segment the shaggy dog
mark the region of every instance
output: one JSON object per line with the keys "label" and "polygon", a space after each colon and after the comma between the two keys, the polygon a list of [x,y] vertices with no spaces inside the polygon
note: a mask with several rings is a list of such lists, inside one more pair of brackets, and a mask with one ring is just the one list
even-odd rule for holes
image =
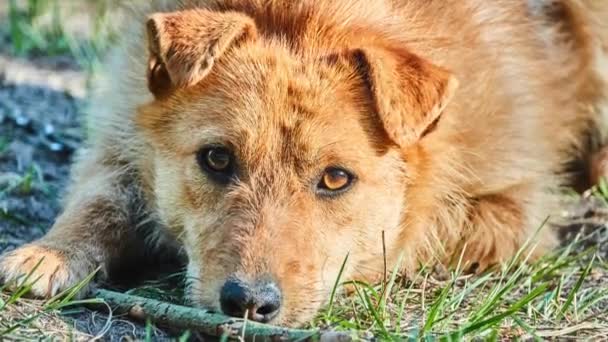
{"label": "shaggy dog", "polygon": [[[75,284],[100,266],[99,278],[107,277],[114,265],[141,265],[141,256],[172,251],[188,258],[189,297],[193,303],[257,321],[296,326],[309,320],[326,301],[346,257],[343,279],[376,281],[384,269],[385,257],[390,268],[401,258],[404,275],[415,271],[419,265],[459,263],[475,273],[512,258],[519,250],[535,259],[556,245],[554,233],[542,223],[555,211],[561,185],[605,174],[604,129],[607,107],[608,2],[588,0],[322,0],[233,0],[157,1],[127,17],[120,44],[114,51],[98,84],[89,119],[92,134],[75,164],[64,210],[46,236],[3,256],[0,271],[6,282],[31,271],[43,259],[34,276],[41,277],[32,288],[33,295],[49,297]],[[584,169],[567,168],[575,161],[583,161]]]}

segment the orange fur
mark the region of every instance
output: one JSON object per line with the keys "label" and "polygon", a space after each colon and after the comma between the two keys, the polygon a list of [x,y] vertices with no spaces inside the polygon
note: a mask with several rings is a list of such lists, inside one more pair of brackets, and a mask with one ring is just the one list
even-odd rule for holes
{"label": "orange fur", "polygon": [[[342,279],[377,280],[383,269],[383,234],[390,268],[403,255],[403,271],[409,274],[425,263],[455,264],[461,259],[471,271],[481,271],[510,259],[531,239],[527,252],[535,259],[557,244],[549,225],[534,235],[543,222],[555,212],[558,187],[572,180],[563,165],[575,159],[594,160],[596,178],[606,164],[591,157],[605,144],[607,104],[608,5],[590,0],[484,1],[478,0],[311,1],[213,0],[185,1],[181,4],[158,0],[134,14],[121,45],[107,63],[109,72],[99,81],[92,113],[90,146],[77,163],[65,210],[47,236],[31,245],[60,250],[72,274],[85,274],[99,264],[106,275],[112,262],[128,252],[173,248],[187,256],[191,299],[196,304],[218,309],[220,287],[231,276],[249,280],[271,275],[281,287],[284,302],[275,323],[294,325],[307,321],[327,299],[344,258],[350,256]],[[239,181],[220,186],[202,171],[196,157],[202,146],[222,144],[236,155]],[[357,176],[350,190],[334,198],[322,198],[313,190],[321,174],[330,166],[347,168]],[[9,279],[32,268],[25,260],[31,246],[6,255],[0,265]],[[46,296],[45,288],[66,286],[48,277],[34,293]],[[77,255],[85,262],[73,263]]]}

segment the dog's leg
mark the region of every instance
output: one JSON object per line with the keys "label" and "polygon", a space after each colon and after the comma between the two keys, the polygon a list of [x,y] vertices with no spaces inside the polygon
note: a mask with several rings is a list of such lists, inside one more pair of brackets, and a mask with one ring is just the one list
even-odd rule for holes
{"label": "dog's leg", "polygon": [[[601,178],[608,179],[608,24],[604,22],[604,28],[601,43],[601,47],[596,50],[594,65],[590,79],[588,83],[593,85],[597,90],[597,96],[589,101],[590,106],[593,110],[595,125],[593,140],[602,147],[592,153],[589,167],[591,184],[597,184]],[[608,6],[604,5],[605,20],[608,20]]]}
{"label": "dog's leg", "polygon": [[31,289],[33,295],[41,297],[50,297],[78,283],[99,266],[101,277],[106,274],[110,261],[118,257],[127,247],[136,249],[141,247],[136,245],[133,210],[137,207],[137,191],[129,178],[129,172],[116,166],[109,165],[106,159],[89,154],[79,161],[75,168],[74,183],[68,194],[65,210],[57,219],[50,231],[42,238],[6,254],[0,258],[0,275],[3,281],[15,286],[23,276],[32,273],[30,280],[38,279]]}
{"label": "dog's leg", "polygon": [[[543,222],[548,218],[547,207],[552,207],[550,198],[535,191],[526,186],[522,186],[500,194],[488,195],[475,199],[465,230],[460,250],[455,253],[452,258],[453,264],[463,256],[464,267],[472,271],[482,271],[494,265],[507,262],[521,250],[521,258],[529,257],[533,260],[557,245],[557,239],[550,227],[543,226]],[[543,202],[548,204],[546,207]]]}
{"label": "dog's leg", "polygon": [[582,67],[572,79],[580,78],[579,88],[576,94],[577,101],[581,109],[579,114],[582,122],[589,121],[591,124],[588,130],[590,146],[582,145],[583,162],[589,163],[587,170],[589,170],[588,185],[596,184],[600,178],[608,176],[608,127],[608,3],[604,1],[582,0],[562,0],[558,2],[567,10],[568,15],[558,19],[557,22],[565,25],[569,34],[561,36],[571,38],[567,40],[570,53],[580,62]]}
{"label": "dog's leg", "polygon": [[608,180],[608,147],[605,146],[596,152],[592,155],[589,168],[591,184],[598,184],[601,179]]}

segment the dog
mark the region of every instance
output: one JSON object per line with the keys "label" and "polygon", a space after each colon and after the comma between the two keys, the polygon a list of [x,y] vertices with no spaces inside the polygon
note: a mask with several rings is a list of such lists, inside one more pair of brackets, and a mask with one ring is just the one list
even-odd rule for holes
{"label": "dog", "polygon": [[97,80],[89,117],[91,135],[75,162],[63,212],[45,237],[5,254],[0,261],[0,273],[6,283],[32,271],[39,280],[30,288],[34,296],[50,297],[74,285],[98,269],[98,282],[112,276],[113,266],[141,265],[142,256],[164,253],[186,257],[189,298],[193,304],[251,320],[289,326],[305,324],[326,303],[336,279],[378,281],[385,266],[398,266],[406,277],[423,265],[459,266],[470,272],[482,272],[522,254],[533,261],[553,249],[558,241],[550,226],[559,202],[561,186],[588,183],[604,175],[607,102],[608,3],[589,0],[531,0],[505,1],[459,0],[300,0],[235,0],[157,1],[133,11],[120,32],[120,42],[107,59],[106,72]]}

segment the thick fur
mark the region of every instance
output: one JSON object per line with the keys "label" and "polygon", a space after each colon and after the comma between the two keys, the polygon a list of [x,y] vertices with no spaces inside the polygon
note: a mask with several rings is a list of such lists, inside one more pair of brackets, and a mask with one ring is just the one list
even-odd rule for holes
{"label": "thick fur", "polygon": [[[5,280],[12,280],[34,268],[33,257],[46,257],[37,272],[45,275],[32,289],[35,295],[50,297],[100,266],[104,277],[115,262],[130,262],[126,255],[171,248],[187,256],[191,299],[196,304],[218,309],[219,288],[232,274],[248,279],[270,275],[281,285],[284,301],[275,323],[295,326],[311,318],[328,297],[345,256],[350,256],[342,279],[376,280],[383,270],[383,235],[389,266],[403,256],[403,272],[414,272],[420,264],[462,262],[472,270],[484,270],[511,258],[531,239],[525,254],[535,258],[555,247],[556,239],[548,224],[536,234],[543,222],[555,212],[559,187],[572,180],[565,166],[573,160],[588,160],[605,143],[607,104],[608,2],[588,0],[485,1],[481,0],[332,0],[322,1],[203,0],[176,2],[153,2],[148,9],[134,11],[98,85],[90,116],[91,138],[76,163],[64,210],[47,236],[2,257],[0,268]],[[226,188],[207,180],[196,161],[196,153],[204,144],[224,143],[236,152],[242,172],[239,181]],[[351,190],[335,198],[320,198],[311,191],[320,171],[335,164],[352,170],[358,177]],[[595,159],[593,177],[603,174],[603,159]]]}

